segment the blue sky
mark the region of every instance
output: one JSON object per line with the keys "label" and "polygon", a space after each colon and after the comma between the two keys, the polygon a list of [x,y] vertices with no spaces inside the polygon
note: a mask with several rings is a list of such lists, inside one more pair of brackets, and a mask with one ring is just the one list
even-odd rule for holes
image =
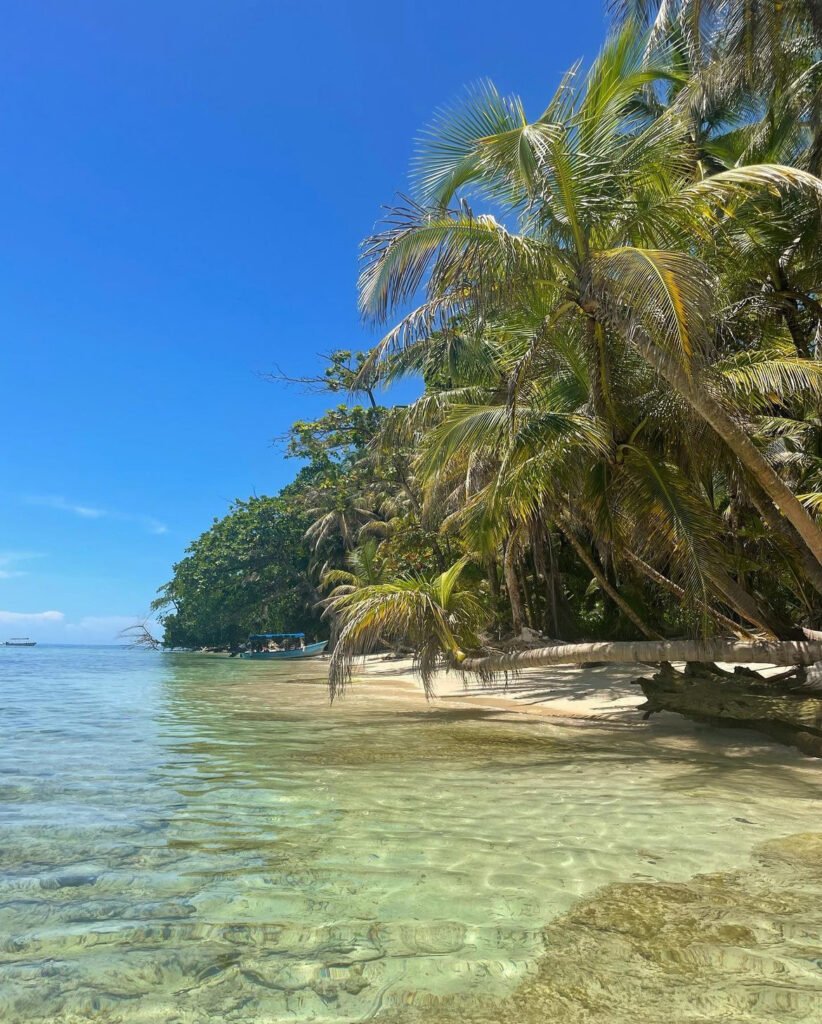
{"label": "blue sky", "polygon": [[265,383],[259,376],[277,363],[295,374],[313,371],[317,353],[336,347],[367,347],[375,337],[358,322],[355,291],[358,246],[395,192],[404,188],[414,139],[435,109],[484,76],[523,96],[529,113],[538,114],[567,65],[595,54],[606,30],[602,0],[571,4],[523,2],[502,7],[487,0],[350,0],[346,2],[220,0],[76,0],[72,3],[42,1],[6,5],[0,47],[0,588],[0,637],[28,633],[44,641],[109,642],[122,625],[141,615],[189,541],[225,511],[232,497],[274,492],[296,472],[269,442],[295,419],[320,411],[324,402]]}

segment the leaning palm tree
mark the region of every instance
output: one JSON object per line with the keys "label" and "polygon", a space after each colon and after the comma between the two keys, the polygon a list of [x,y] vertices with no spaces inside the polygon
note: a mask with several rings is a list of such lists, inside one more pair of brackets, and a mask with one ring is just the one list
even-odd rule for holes
{"label": "leaning palm tree", "polygon": [[693,639],[567,644],[559,644],[520,652],[487,654],[462,660],[459,666],[462,671],[476,673],[487,678],[497,674],[550,665],[579,665],[600,662],[619,664],[689,662],[715,663],[720,662],[790,666],[808,666],[822,661],[822,642],[817,640],[797,641],[733,641],[726,639]]}
{"label": "leaning palm tree", "polygon": [[399,638],[414,645],[416,670],[420,674],[427,696],[431,696],[433,675],[444,660],[449,664],[457,664],[465,659],[464,648],[480,648],[478,633],[488,619],[487,609],[475,590],[459,585],[469,560],[462,558],[444,572],[432,578],[409,576],[386,583],[372,584],[339,595],[330,602],[329,608],[337,620],[339,633],[330,664],[329,679],[331,699],[342,693],[351,678],[355,659],[373,651],[384,639]]}
{"label": "leaning palm tree", "polygon": [[[563,380],[555,362],[552,385],[546,386],[537,374],[526,389],[520,380],[520,397],[514,409],[503,397],[467,402],[463,390],[422,442],[419,469],[423,479],[440,488],[449,479],[462,493],[447,523],[457,528],[468,547],[480,553],[505,546],[503,563],[516,632],[518,587],[514,567],[508,563],[524,546],[536,551],[546,527],[558,532],[623,616],[648,637],[656,634],[612,583],[583,537],[592,537],[598,550],[609,552],[612,563],[636,572],[726,628],[739,632],[739,627],[713,605],[726,604],[745,621],[771,635],[785,635],[778,616],[764,608],[732,578],[733,565],[723,544],[725,529],[721,517],[702,494],[694,468],[710,473],[717,453],[702,443],[698,460],[684,458],[674,442],[681,423],[649,402],[654,380],[637,389],[632,405],[623,387],[614,390],[626,439],[615,445],[609,435],[609,424],[586,415],[587,393],[578,380]],[[478,478],[468,469],[480,459],[495,470]],[[770,373],[773,390],[785,385],[777,373]],[[627,381],[637,384],[632,372]]]}
{"label": "leaning palm tree", "polygon": [[[742,474],[777,518],[785,518],[785,534],[798,555],[822,567],[822,532],[774,462],[755,444],[743,417],[723,399],[706,374],[718,344],[716,253],[744,260],[746,251],[769,244],[769,231],[751,240],[759,224],[770,223],[792,231],[799,250],[819,233],[822,181],[795,168],[773,165],[738,167],[695,182],[686,133],[674,113],[650,121],[636,106],[637,96],[667,73],[643,60],[643,40],[630,25],[611,40],[577,92],[566,81],[538,121],[528,123],[519,100],[502,98],[490,85],[476,92],[464,107],[439,117],[417,163],[417,199],[395,210],[386,227],[366,244],[360,301],[365,315],[382,321],[425,286],[425,302],[390,331],[363,369],[364,373],[460,317],[480,322],[490,316],[517,318],[536,303],[544,312],[529,340],[530,355],[537,355],[573,325],[585,338],[595,414],[613,419],[611,385],[615,367],[626,351],[636,353],[723,443]],[[475,214],[469,202],[488,202],[498,214]]]}

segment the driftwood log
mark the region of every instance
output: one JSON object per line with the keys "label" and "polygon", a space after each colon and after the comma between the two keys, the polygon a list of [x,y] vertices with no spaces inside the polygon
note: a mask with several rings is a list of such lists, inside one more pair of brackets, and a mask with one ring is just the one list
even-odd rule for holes
{"label": "driftwood log", "polygon": [[658,711],[672,711],[694,720],[721,726],[754,729],[812,756],[822,757],[822,662],[808,668],[799,667],[768,678],[751,669],[739,667],[730,673],[713,664],[687,664],[684,672],[677,671],[670,663],[663,663],[654,676],[636,680],[645,694],[646,703],[639,708],[647,717]]}

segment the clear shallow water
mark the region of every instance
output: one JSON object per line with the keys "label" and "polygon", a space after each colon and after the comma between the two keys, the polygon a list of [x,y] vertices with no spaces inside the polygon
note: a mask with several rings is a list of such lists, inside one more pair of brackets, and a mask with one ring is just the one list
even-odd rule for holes
{"label": "clear shallow water", "polygon": [[[683,890],[692,906],[689,928],[711,930],[719,890],[760,909],[775,889],[806,886],[786,910],[768,912],[705,949],[698,990],[715,969],[723,981],[702,1017],[690,995],[686,1019],[753,1021],[779,986],[794,992],[777,1020],[819,1021],[822,951],[808,952],[822,928],[818,880],[810,869],[789,875],[754,851],[766,840],[821,828],[817,765],[740,733],[702,731],[693,750],[650,738],[645,730],[570,729],[526,721],[494,722],[483,711],[442,712],[394,701],[353,699],[328,709],[321,663],[277,667],[189,655],[156,655],[116,649],[38,648],[19,651],[0,648],[0,1019],[5,1023],[198,1024],[209,1019],[235,1022],[486,1019],[520,1021],[645,1020],[636,1002],[649,987],[623,968],[632,956],[647,965],[640,941],[659,932],[677,950]],[[621,984],[622,1002],[609,994],[612,1017],[595,1017],[596,1000],[586,987],[608,957],[615,967],[605,987]],[[763,977],[760,944],[767,942],[785,977]],[[773,934],[787,929],[807,937],[774,951]],[[712,874],[707,897],[695,873]],[[639,906],[643,925],[632,939]]]}

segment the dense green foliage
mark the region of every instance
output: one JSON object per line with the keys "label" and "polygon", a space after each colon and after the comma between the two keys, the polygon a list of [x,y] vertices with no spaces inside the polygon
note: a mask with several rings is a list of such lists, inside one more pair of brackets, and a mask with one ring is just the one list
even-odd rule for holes
{"label": "dense green foliage", "polygon": [[[367,405],[339,405],[318,421],[294,425],[287,452],[308,461],[288,495],[295,545],[273,555],[306,616],[317,615],[317,600],[341,638],[336,678],[344,683],[352,655],[395,637],[434,637],[450,656],[529,626],[561,639],[730,635],[793,638],[822,625],[822,208],[822,23],[812,0],[769,5],[679,2],[614,4],[616,29],[587,75],[569,74],[537,120],[528,120],[520,100],[482,84],[433,122],[414,164],[414,191],[365,244],[360,296],[365,317],[395,325],[366,357],[336,352],[316,386],[365,396]],[[250,578],[245,602],[245,565],[230,554],[206,571],[217,526],[194,545],[164,595],[180,604],[166,626],[193,619],[214,630],[228,600],[236,623],[271,617],[263,583]],[[423,380],[423,394],[409,407],[379,408],[374,390],[405,375]],[[435,599],[444,578],[449,580],[446,605]]]}
{"label": "dense green foliage", "polygon": [[[175,565],[173,579],[162,587],[153,606],[164,626],[164,643],[172,647],[234,647],[255,631],[303,631],[312,636],[328,637],[331,623],[323,614],[323,598],[332,586],[345,589],[353,569],[362,571],[367,552],[379,550],[379,571],[388,573],[411,567],[424,572],[444,563],[435,531],[425,531],[411,508],[422,499],[411,487],[409,456],[399,448],[378,446],[386,412],[371,398],[367,404],[339,404],[315,420],[298,421],[280,441],[285,456],[304,463],[295,480],[275,496],[236,501],[228,512],[188,547],[185,557]],[[330,393],[346,392],[353,381],[352,352],[336,350],[317,386]],[[364,356],[353,356],[353,367],[361,366]],[[366,582],[374,582],[377,576],[365,576]]]}
{"label": "dense green foliage", "polygon": [[163,587],[155,604],[162,612],[167,647],[232,646],[244,640],[250,633],[267,629],[316,631],[319,618],[312,609],[314,594],[308,578],[309,554],[304,538],[306,516],[291,507],[287,494],[274,498],[264,497],[235,502],[226,516],[219,520],[190,546],[184,559],[175,566],[174,579]]}

